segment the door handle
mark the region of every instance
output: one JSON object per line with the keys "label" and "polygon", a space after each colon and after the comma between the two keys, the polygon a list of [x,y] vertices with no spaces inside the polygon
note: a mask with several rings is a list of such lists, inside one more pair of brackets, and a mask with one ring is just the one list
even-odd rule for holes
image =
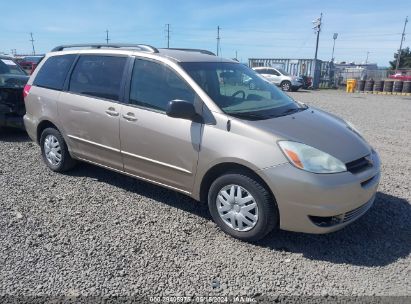
{"label": "door handle", "polygon": [[137,119],[134,114],[135,113],[129,112],[127,114],[123,114],[123,118],[129,121],[137,121]]}
{"label": "door handle", "polygon": [[105,111],[106,113],[107,114],[111,116],[118,116],[119,114],[116,110],[115,112],[115,108],[111,107],[109,108]]}

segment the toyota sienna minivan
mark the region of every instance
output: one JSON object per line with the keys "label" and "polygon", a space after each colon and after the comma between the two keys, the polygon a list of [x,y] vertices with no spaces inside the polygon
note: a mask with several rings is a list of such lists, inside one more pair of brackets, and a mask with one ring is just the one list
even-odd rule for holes
{"label": "toyota sienna minivan", "polygon": [[197,200],[207,202],[213,219],[224,232],[241,240],[254,241],[263,237],[275,228],[306,233],[327,233],[340,229],[358,219],[372,206],[380,179],[380,161],[378,155],[350,123],[316,108],[295,101],[273,85],[261,78],[256,72],[240,63],[218,57],[209,51],[193,49],[159,49],[146,45],[93,45],[60,46],[53,49],[43,60],[30,78],[24,90],[26,110],[24,120],[27,131],[31,138],[40,145],[44,161],[51,170],[61,172],[71,169],[77,161],[84,161],[183,193]]}

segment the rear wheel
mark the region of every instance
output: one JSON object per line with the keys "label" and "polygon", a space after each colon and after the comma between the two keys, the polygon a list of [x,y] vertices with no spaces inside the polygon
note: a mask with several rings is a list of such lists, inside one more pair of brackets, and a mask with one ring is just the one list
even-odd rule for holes
{"label": "rear wheel", "polygon": [[53,128],[47,128],[41,133],[40,143],[42,154],[43,159],[47,166],[52,170],[56,172],[64,172],[69,170],[75,166],[76,161],[72,159],[68,151],[67,146],[62,135],[57,129]]}
{"label": "rear wheel", "polygon": [[236,238],[246,241],[255,241],[261,239],[276,227],[278,222],[278,213],[276,204],[269,192],[259,181],[245,173],[231,173],[218,177],[212,184],[209,190],[208,199],[209,210],[216,224],[226,233]]}
{"label": "rear wheel", "polygon": [[289,81],[283,81],[280,86],[283,91],[290,91],[291,89],[291,82]]}

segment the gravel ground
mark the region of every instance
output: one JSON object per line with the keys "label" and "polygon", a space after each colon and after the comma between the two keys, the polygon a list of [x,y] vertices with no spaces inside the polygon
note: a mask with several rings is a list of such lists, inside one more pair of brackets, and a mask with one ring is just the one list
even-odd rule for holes
{"label": "gravel ground", "polygon": [[25,133],[9,130],[0,132],[0,295],[98,296],[157,295],[245,295],[249,296],[314,295],[338,296],[363,295],[411,295],[410,275],[411,271],[411,192],[410,188],[411,172],[411,97],[356,94],[332,91],[308,92],[290,93],[296,99],[332,112],[354,123],[380,154],[382,161],[382,179],[375,205],[363,218],[342,230],[329,235],[312,235],[279,231],[271,234],[257,245],[238,241],[222,233],[211,220],[206,206],[180,194],[87,164],[81,164],[67,175],[52,173],[41,161],[39,147],[30,141]]}

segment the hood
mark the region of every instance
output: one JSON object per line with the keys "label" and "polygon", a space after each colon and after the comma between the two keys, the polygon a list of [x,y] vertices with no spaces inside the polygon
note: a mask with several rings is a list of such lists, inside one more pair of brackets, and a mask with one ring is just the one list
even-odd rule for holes
{"label": "hood", "polygon": [[335,157],[345,163],[361,158],[371,153],[371,148],[362,138],[349,128],[345,122],[333,115],[311,107],[303,111],[291,115],[264,120],[247,122],[257,128],[273,134],[279,139],[284,139],[299,142],[314,147]]}
{"label": "hood", "polygon": [[29,76],[27,75],[6,74],[5,74],[0,74],[0,88],[23,88],[29,79]]}

